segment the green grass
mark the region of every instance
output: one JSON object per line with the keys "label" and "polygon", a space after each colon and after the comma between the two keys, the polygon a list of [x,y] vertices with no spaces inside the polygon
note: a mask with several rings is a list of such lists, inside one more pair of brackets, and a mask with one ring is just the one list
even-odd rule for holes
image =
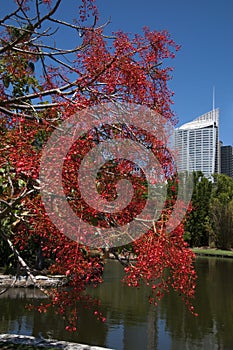
{"label": "green grass", "polygon": [[229,257],[233,258],[233,251],[222,250],[218,249],[210,249],[196,248],[192,248],[192,251],[197,254],[205,255],[209,255],[221,257]]}

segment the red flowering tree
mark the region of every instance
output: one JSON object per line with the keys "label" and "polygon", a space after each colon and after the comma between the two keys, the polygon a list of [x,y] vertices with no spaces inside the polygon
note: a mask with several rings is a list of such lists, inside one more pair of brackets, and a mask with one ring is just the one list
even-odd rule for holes
{"label": "red flowering tree", "polygon": [[[170,287],[181,293],[191,310],[190,299],[194,294],[196,276],[193,267],[193,255],[184,242],[182,222],[175,222],[174,212],[178,213],[183,205],[177,193],[178,181],[174,161],[163,139],[134,124],[134,117],[126,122],[102,123],[88,130],[82,123],[83,131],[67,151],[65,146],[67,139],[60,135],[58,147],[52,148],[42,172],[51,171],[55,153],[65,152],[62,174],[62,184],[66,199],[76,216],[94,227],[98,233],[100,228],[111,228],[113,235],[120,226],[128,225],[142,210],[148,198],[149,187],[145,175],[136,169],[134,162],[123,157],[108,161],[100,168],[96,179],[99,195],[111,203],[117,198],[116,183],[125,178],[132,183],[133,195],[131,202],[123,212],[111,213],[92,208],[83,199],[76,175],[86,154],[105,140],[130,140],[139,143],[156,156],[163,170],[165,182],[170,184],[161,211],[155,220],[144,218],[140,234],[132,238],[127,230],[125,244],[109,242],[105,244],[88,240],[86,232],[68,234],[59,228],[48,213],[41,194],[42,186],[40,174],[44,148],[53,134],[62,130],[65,122],[75,115],[109,103],[145,108],[161,116],[159,127],[165,127],[166,122],[174,123],[174,117],[170,107],[172,94],[167,85],[171,70],[165,63],[166,59],[170,60],[178,48],[166,31],[151,31],[146,27],[141,35],[129,36],[120,31],[110,37],[105,34],[106,25],[99,24],[99,15],[93,0],[81,0],[75,21],[68,22],[59,16],[59,9],[66,4],[60,0],[43,1],[15,0],[15,7],[0,20],[1,31],[0,52],[0,120],[1,142],[0,171],[0,201],[1,239],[8,245],[29,276],[36,284],[30,258],[33,250],[41,265],[48,258],[50,272],[66,275],[65,283],[58,288],[45,291],[50,299],[49,304],[39,306],[39,311],[44,311],[50,306],[56,308],[62,314],[67,314],[69,320],[67,329],[74,330],[78,314],[78,303],[80,299],[91,301],[84,292],[88,284],[96,286],[102,281],[105,257],[112,253],[125,267],[125,281],[130,286],[139,287],[143,282],[151,287],[150,302],[156,303]],[[66,43],[56,46],[65,38],[72,38],[73,47],[67,48]],[[53,211],[58,217],[62,216],[54,204]],[[47,190],[51,205],[52,194]],[[97,317],[104,318],[96,310]]]}

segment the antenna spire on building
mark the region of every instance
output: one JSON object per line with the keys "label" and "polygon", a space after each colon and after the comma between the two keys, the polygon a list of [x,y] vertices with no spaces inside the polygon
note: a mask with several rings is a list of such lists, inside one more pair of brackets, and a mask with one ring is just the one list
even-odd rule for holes
{"label": "antenna spire on building", "polygon": [[213,104],[212,109],[214,112],[215,108],[215,86],[213,86]]}

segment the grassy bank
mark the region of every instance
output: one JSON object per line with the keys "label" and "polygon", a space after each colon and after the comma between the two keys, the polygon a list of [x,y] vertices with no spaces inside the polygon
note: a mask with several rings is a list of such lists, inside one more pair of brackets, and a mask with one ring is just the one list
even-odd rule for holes
{"label": "grassy bank", "polygon": [[211,256],[227,258],[233,258],[233,251],[223,250],[207,248],[192,248],[192,250],[196,255]]}

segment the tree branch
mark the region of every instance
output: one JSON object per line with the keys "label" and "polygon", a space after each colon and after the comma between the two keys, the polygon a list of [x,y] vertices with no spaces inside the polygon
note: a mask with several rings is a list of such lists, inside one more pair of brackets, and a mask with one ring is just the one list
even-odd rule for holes
{"label": "tree branch", "polygon": [[[3,239],[7,242],[10,248],[14,254],[21,266],[26,270],[27,274],[32,281],[34,285],[38,288],[45,294],[50,297],[50,293],[39,284],[34,276],[31,271],[31,270],[25,261],[21,256],[18,251],[14,246],[12,242],[2,230],[0,228],[0,234]],[[9,289],[6,289],[0,293],[1,294],[2,294]]]}
{"label": "tree branch", "polygon": [[2,203],[3,201],[6,206],[6,208],[1,211],[0,214],[0,220],[1,220],[7,216],[8,216],[9,213],[15,208],[17,204],[19,204],[22,199],[35,191],[34,189],[28,190],[25,187],[25,190],[16,198],[14,198],[10,201],[12,202],[6,202],[2,200],[1,201]]}
{"label": "tree branch", "polygon": [[[36,28],[40,27],[42,23],[56,12],[61,2],[61,0],[57,0],[54,6],[46,15],[41,18],[39,18],[37,22],[28,28],[26,29],[22,29],[22,34],[17,38],[13,41],[7,44],[6,46],[0,47],[0,54],[1,54],[10,50],[16,46],[21,40],[23,40],[28,33],[33,33]],[[21,11],[23,11],[22,6],[23,5],[18,3],[19,6]]]}

